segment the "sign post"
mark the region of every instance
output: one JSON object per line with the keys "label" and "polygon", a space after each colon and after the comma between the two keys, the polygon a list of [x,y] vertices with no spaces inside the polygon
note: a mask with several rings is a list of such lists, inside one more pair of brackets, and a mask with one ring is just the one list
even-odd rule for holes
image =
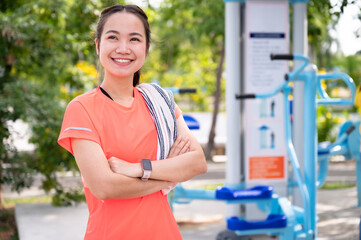
{"label": "sign post", "polygon": [[[246,1],[245,60],[245,76],[244,93],[263,93],[271,91],[283,83],[284,79],[284,74],[289,70],[287,61],[270,61],[270,54],[282,54],[289,53],[289,6],[288,1],[254,1],[250,0]],[[278,94],[273,97],[266,99],[245,100],[244,123],[245,136],[244,141],[245,178],[247,187],[251,187],[255,185],[264,184],[271,185],[280,196],[287,196],[287,151],[285,146],[284,119],[283,106],[284,106],[282,94]],[[256,210],[255,206],[251,205],[246,207],[246,216],[248,219],[259,218],[262,212],[255,214]]]}

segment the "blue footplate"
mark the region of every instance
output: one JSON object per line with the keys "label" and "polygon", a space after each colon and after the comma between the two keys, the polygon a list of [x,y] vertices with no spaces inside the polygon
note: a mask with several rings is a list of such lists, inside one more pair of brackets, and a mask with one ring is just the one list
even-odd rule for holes
{"label": "blue footplate", "polygon": [[221,187],[216,189],[216,199],[223,200],[231,200],[252,199],[268,199],[272,197],[273,192],[273,188],[270,186],[256,186],[248,189],[236,190],[225,187]]}
{"label": "blue footplate", "polygon": [[286,216],[277,214],[270,214],[267,218],[266,220],[260,221],[250,221],[242,220],[237,217],[231,217],[227,219],[227,227],[229,230],[236,231],[254,230],[259,229],[268,229],[281,228],[285,228],[287,225],[287,220]]}

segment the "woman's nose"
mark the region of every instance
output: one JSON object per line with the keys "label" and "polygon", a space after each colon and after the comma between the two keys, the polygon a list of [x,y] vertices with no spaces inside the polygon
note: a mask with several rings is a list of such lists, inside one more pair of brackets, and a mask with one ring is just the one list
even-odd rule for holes
{"label": "woman's nose", "polygon": [[130,53],[130,49],[128,44],[126,42],[122,42],[121,44],[120,42],[116,50],[116,53],[123,54],[128,54]]}

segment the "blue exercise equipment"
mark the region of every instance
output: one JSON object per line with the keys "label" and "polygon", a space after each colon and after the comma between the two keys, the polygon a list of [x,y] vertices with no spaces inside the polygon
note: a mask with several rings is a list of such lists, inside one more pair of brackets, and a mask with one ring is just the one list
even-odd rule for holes
{"label": "blue exercise equipment", "polygon": [[216,193],[216,198],[220,200],[227,200],[248,199],[268,199],[272,197],[273,191],[272,187],[270,186],[256,186],[249,189],[239,189],[241,190],[228,188],[227,187],[217,188]]}
{"label": "blue exercise equipment", "polygon": [[360,148],[361,144],[360,125],[360,121],[353,122],[351,121],[347,121],[341,125],[336,141],[334,143],[326,142],[320,143],[318,146],[318,161],[319,167],[317,183],[316,183],[318,188],[322,187],[326,179],[328,171],[329,160],[332,156],[341,155],[345,158],[346,161],[352,159],[356,161],[356,166],[355,173],[356,171],[357,199],[357,207],[361,207],[361,159]]}
{"label": "blue exercise equipment", "polygon": [[[285,75],[285,82],[271,92],[260,94],[245,94],[236,96],[237,99],[261,98],[268,98],[282,92],[284,96],[285,139],[289,158],[296,181],[288,183],[290,187],[298,186],[302,199],[302,208],[292,205],[287,197],[280,197],[268,186],[258,186],[244,190],[244,183],[235,189],[226,186],[217,188],[215,191],[199,189],[184,189],[180,183],[169,197],[170,204],[177,203],[188,203],[195,199],[224,201],[228,204],[238,204],[257,203],[259,207],[267,213],[266,219],[259,221],[247,221],[241,216],[234,216],[227,219],[227,228],[232,232],[220,233],[217,239],[236,239],[235,236],[265,234],[272,236],[278,235],[280,239],[315,239],[317,235],[316,220],[317,222],[316,206],[317,198],[316,191],[325,181],[328,169],[328,161],[331,156],[342,154],[348,159],[353,158],[357,160],[357,182],[359,206],[361,201],[361,193],[360,137],[360,132],[353,129],[359,129],[360,123],[347,122],[342,126],[337,140],[333,143],[327,143],[317,144],[316,111],[317,105],[353,105],[355,96],[355,86],[352,79],[348,75],[341,73],[335,73],[317,74],[314,66],[309,64],[309,59],[302,55],[271,55],[272,60],[302,61],[299,66]],[[303,167],[305,173],[301,173],[300,165],[294,147],[292,138],[290,110],[291,106],[289,96],[293,90],[289,82],[300,81],[304,82],[304,158]],[[351,91],[352,95],[351,99],[340,99],[330,98],[322,87],[321,80],[340,79],[344,81]],[[194,119],[188,122],[192,125]],[[317,164],[319,164],[319,169],[317,172]],[[315,97],[318,92],[319,98]]]}
{"label": "blue exercise equipment", "polygon": [[265,221],[248,221],[242,220],[237,217],[232,217],[227,220],[227,225],[229,230],[238,231],[245,230],[264,229],[285,228],[287,225],[287,220],[285,216],[284,215],[276,214],[270,214]]}
{"label": "blue exercise equipment", "polygon": [[183,117],[187,125],[190,130],[195,130],[200,129],[200,125],[198,121],[193,117],[189,115],[184,114]]}

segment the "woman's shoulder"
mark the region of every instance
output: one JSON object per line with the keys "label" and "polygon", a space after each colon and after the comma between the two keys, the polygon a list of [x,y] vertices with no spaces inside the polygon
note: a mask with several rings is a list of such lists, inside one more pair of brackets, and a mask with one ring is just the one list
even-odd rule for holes
{"label": "woman's shoulder", "polygon": [[76,102],[83,103],[83,104],[96,101],[98,97],[99,87],[97,87],[89,91],[77,96],[73,99],[71,100],[69,104]]}

